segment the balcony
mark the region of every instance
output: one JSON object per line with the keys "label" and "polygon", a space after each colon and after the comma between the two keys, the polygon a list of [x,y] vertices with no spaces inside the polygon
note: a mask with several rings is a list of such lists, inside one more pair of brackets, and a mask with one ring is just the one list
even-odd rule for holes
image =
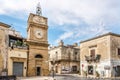
{"label": "balcony", "polygon": [[24,42],[17,40],[19,41],[12,42],[8,42],[11,44],[8,46],[12,49],[18,48],[19,49],[23,49],[27,50],[28,48],[27,44]]}
{"label": "balcony", "polygon": [[91,56],[93,55],[87,56],[85,54],[85,60],[88,62],[99,62],[101,57],[101,56],[102,55],[98,54],[95,56]]}
{"label": "balcony", "polygon": [[[54,58],[55,62],[59,62],[58,63],[61,61],[74,62],[80,62],[80,59],[71,58],[65,57],[61,57],[63,58]],[[53,58],[48,59],[52,62],[53,60]]]}
{"label": "balcony", "polygon": [[28,48],[27,44],[25,39],[21,37],[17,37],[12,35],[9,35],[9,46],[11,49],[15,49],[15,48],[19,49],[23,49],[27,50]]}
{"label": "balcony", "polygon": [[28,48],[28,46],[26,45],[17,45],[13,44],[15,45],[9,47],[12,49],[16,49],[14,48],[21,49],[27,50]]}

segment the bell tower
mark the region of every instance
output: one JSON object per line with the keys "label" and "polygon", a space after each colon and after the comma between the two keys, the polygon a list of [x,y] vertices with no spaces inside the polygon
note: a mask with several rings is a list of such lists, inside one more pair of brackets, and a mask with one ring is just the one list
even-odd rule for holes
{"label": "bell tower", "polygon": [[36,8],[36,13],[37,15],[42,16],[42,11],[40,6],[40,2],[39,2]]}
{"label": "bell tower", "polygon": [[27,42],[29,46],[28,63],[28,70],[27,72],[28,76],[45,76],[49,74],[48,65],[50,63],[47,63],[48,59],[48,49],[49,43],[48,45],[48,40],[47,35],[48,37],[48,31],[47,18],[43,16],[42,15],[42,11],[40,5],[40,4],[39,2],[36,8],[36,14],[30,13],[28,20],[27,35],[28,35],[27,38]]}

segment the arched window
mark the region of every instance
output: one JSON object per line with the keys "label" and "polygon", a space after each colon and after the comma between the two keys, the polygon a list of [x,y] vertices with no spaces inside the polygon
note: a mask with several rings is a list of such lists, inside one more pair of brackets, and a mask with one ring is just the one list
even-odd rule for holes
{"label": "arched window", "polygon": [[43,56],[39,54],[38,54],[34,57],[37,58],[43,58]]}

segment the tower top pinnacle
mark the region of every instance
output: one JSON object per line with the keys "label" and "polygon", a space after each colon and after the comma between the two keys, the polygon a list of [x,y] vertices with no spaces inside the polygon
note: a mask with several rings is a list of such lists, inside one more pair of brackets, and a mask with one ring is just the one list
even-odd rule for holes
{"label": "tower top pinnacle", "polygon": [[41,11],[40,1],[37,5],[36,10],[36,14],[40,16],[42,15],[42,9]]}

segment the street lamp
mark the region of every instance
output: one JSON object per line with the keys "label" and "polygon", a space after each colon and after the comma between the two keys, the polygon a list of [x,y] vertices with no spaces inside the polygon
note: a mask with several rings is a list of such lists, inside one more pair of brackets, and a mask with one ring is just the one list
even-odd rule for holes
{"label": "street lamp", "polygon": [[52,66],[52,74],[53,80],[55,80],[54,77],[55,76],[54,73],[54,68],[55,64],[55,60],[54,58],[51,62]]}

